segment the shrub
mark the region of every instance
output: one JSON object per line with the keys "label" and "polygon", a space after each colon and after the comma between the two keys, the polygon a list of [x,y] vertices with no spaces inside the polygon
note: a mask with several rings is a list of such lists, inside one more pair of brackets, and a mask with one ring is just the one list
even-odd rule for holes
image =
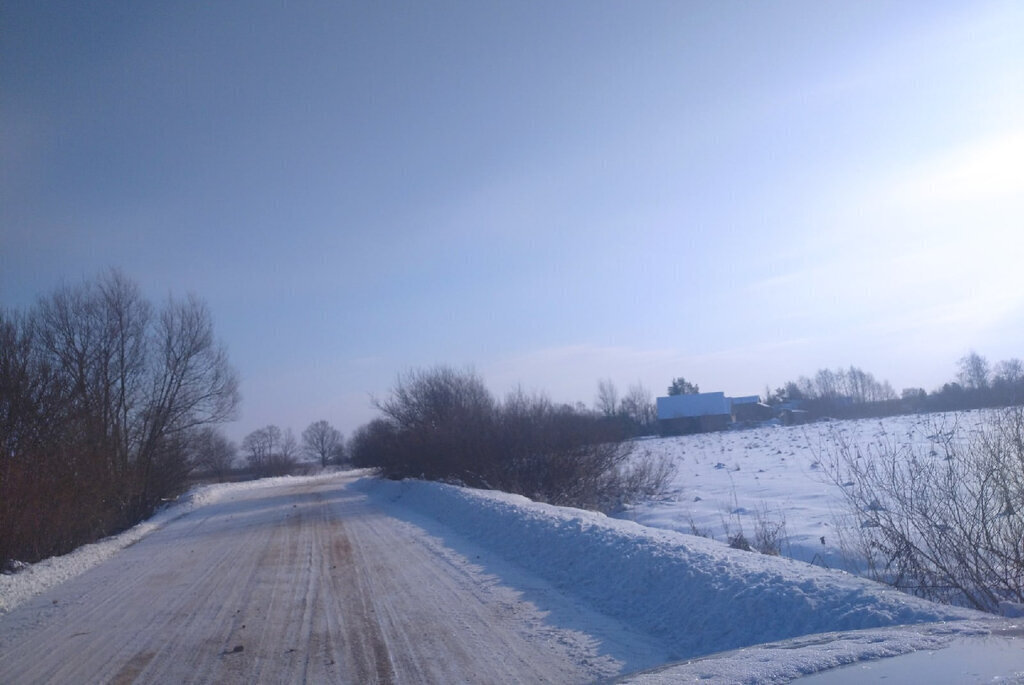
{"label": "shrub", "polygon": [[488,487],[493,475],[490,471],[494,462],[492,434],[495,408],[493,399],[481,380],[472,371],[458,372],[449,367],[440,366],[427,371],[414,371],[400,378],[388,400],[375,403],[393,425],[396,438],[385,463],[387,478],[417,477],[432,480],[454,480],[473,486]]}
{"label": "shrub", "polygon": [[741,530],[735,534],[727,536],[727,542],[729,547],[744,551],[755,551]]}
{"label": "shrub", "polygon": [[403,470],[399,463],[397,430],[391,421],[381,418],[377,418],[357,428],[351,436],[348,448],[352,464],[355,468],[376,468],[382,476],[391,479],[401,479]]}
{"label": "shrub", "polygon": [[[544,396],[527,396],[517,391],[501,406],[497,450],[503,457],[500,466],[500,487],[543,501],[599,510],[609,510],[633,498],[634,492],[626,492],[633,472],[628,463],[634,444],[627,441],[623,425],[615,416],[607,417],[580,411],[568,405],[555,406]],[[639,487],[645,484],[638,477],[633,483]]]}
{"label": "shrub", "polygon": [[446,366],[401,376],[390,398],[376,403],[384,415],[355,431],[350,446],[354,466],[378,468],[385,478],[423,478],[518,493],[545,502],[607,511],[640,497],[650,496],[662,491],[673,473],[667,462],[652,465],[649,460],[631,461],[633,443],[627,441],[622,422],[565,405],[555,405],[543,396],[512,393],[503,404],[495,401],[478,376],[471,372],[458,372]]}
{"label": "shrub", "polygon": [[967,432],[936,426],[932,437],[937,443],[928,450],[879,441],[862,452],[835,434],[836,447],[829,456],[829,476],[844,493],[855,526],[854,539],[870,575],[912,594],[943,602],[960,604],[987,611],[997,611],[1001,601],[1024,602],[1024,408],[1015,407],[988,414],[986,423],[980,430]]}
{"label": "shrub", "polygon": [[786,531],[786,522],[784,512],[780,511],[778,519],[773,519],[770,515],[766,505],[762,505],[756,514],[754,542],[753,547],[764,555],[780,556],[787,538]]}

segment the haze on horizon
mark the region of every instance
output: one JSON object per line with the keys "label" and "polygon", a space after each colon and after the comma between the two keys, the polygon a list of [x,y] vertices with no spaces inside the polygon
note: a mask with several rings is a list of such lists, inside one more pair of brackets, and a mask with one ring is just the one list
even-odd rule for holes
{"label": "haze on horizon", "polygon": [[385,395],[400,371],[442,363],[476,369],[498,396],[519,384],[560,401],[593,402],[599,378],[610,378],[622,389],[638,381],[659,395],[676,375],[729,394],[754,394],[822,368],[856,365],[894,386],[934,388],[955,377],[957,360],[973,348],[991,361],[1024,356],[1024,289],[1020,285],[1024,217],[1024,6],[1019,2],[571,2],[305,3],[300,5],[3,3],[0,21],[0,307],[23,308],[57,287],[118,267],[155,301],[193,291],[206,301],[242,380],[242,412],[232,438],[269,423],[298,430],[323,417],[347,433],[375,414],[368,397]]}

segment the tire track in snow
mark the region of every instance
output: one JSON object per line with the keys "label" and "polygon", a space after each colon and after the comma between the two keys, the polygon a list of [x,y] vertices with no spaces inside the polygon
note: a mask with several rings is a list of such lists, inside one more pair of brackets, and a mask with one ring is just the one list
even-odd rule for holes
{"label": "tire track in snow", "polygon": [[511,590],[410,523],[387,516],[340,480],[279,485],[253,490],[201,508],[173,522],[90,571],[31,600],[0,619],[0,681],[7,683],[62,682],[175,682],[194,683],[311,682],[370,683],[441,682],[587,682],[615,675],[617,665],[597,654],[584,636],[545,623],[543,614]]}

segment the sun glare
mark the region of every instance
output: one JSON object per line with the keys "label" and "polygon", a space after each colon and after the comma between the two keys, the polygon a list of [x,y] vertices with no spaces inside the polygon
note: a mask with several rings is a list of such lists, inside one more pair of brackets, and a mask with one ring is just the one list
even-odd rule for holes
{"label": "sun glare", "polygon": [[1024,194],[1024,130],[1016,130],[980,140],[947,151],[912,168],[893,188],[893,193],[902,205],[923,208],[955,205],[1006,198],[1019,201]]}

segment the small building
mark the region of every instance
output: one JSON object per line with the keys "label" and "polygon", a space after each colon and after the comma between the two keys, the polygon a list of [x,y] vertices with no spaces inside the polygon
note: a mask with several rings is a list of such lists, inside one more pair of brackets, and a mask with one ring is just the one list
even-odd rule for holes
{"label": "small building", "polygon": [[774,410],[768,405],[761,402],[759,396],[749,396],[729,398],[731,402],[732,418],[734,422],[747,424],[756,423],[769,420],[773,418],[775,414]]}
{"label": "small building", "polygon": [[732,422],[732,404],[722,391],[710,393],[684,394],[665,397],[658,397],[656,401],[658,422],[662,435],[675,435],[722,430],[727,429]]}

